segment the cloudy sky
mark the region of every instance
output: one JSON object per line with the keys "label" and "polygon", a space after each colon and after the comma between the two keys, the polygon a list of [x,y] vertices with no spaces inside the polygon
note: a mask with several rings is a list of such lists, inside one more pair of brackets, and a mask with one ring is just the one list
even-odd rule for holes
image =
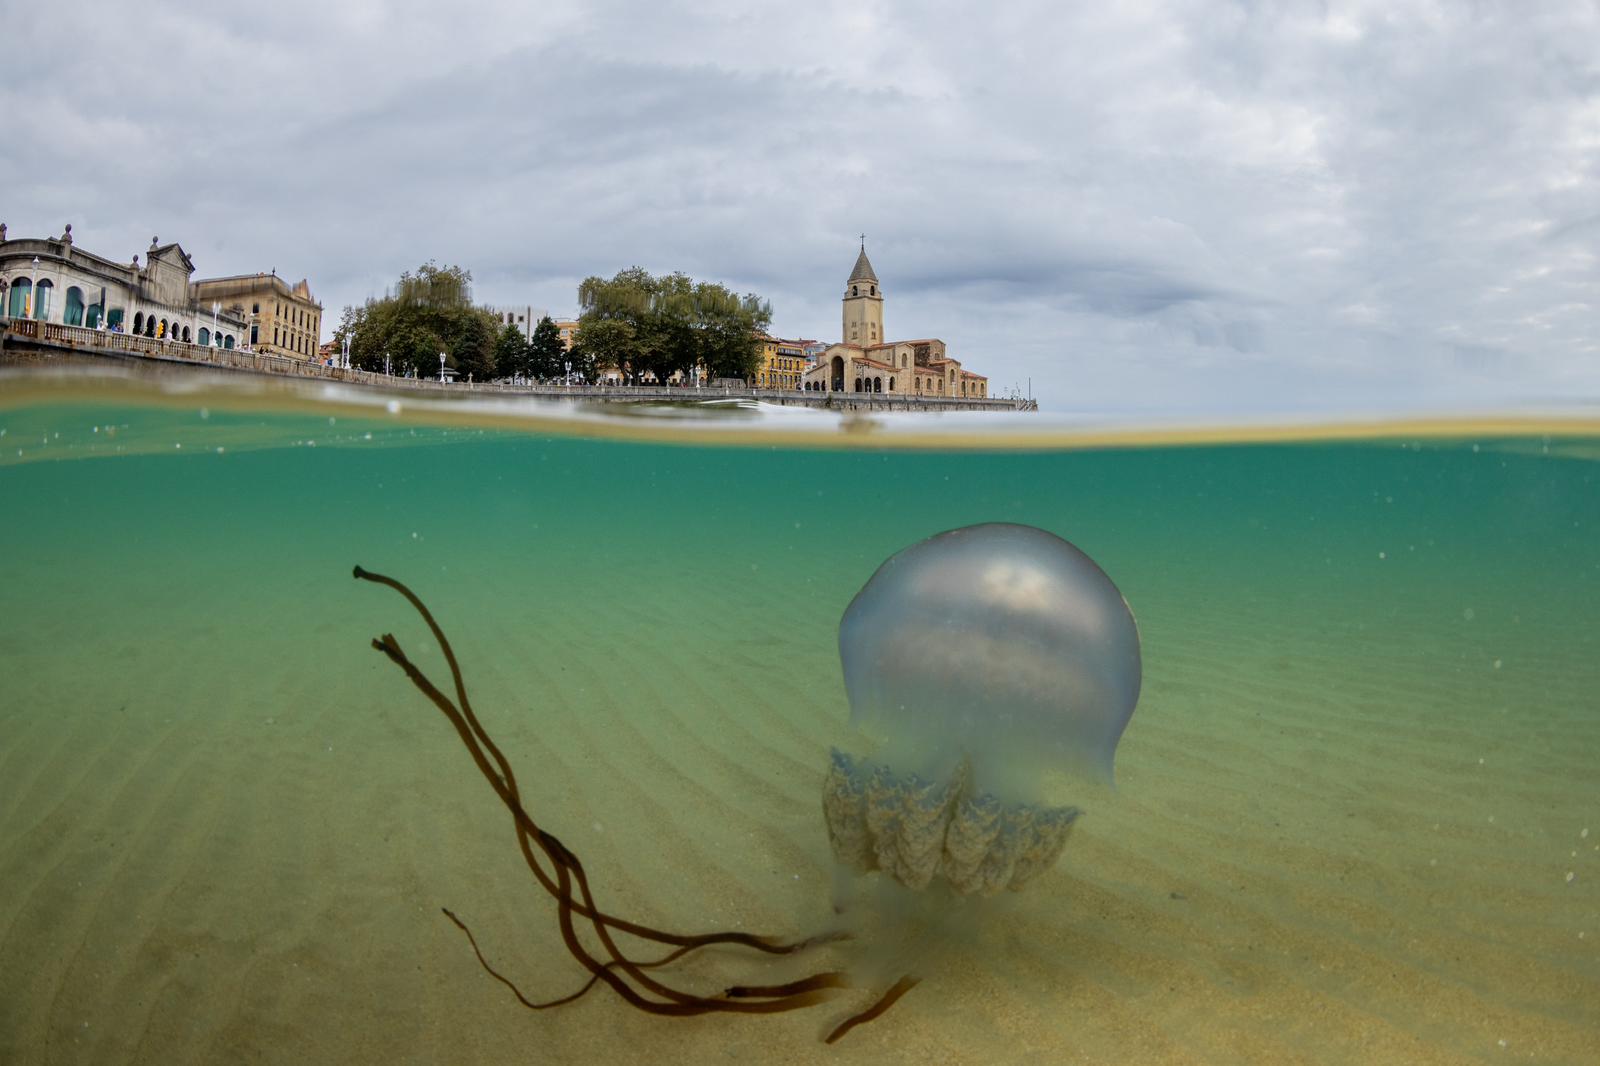
{"label": "cloudy sky", "polygon": [[1600,396],[1600,2],[1378,2],[870,3],[413,2],[275,0],[269,4],[91,0],[82,19],[6,19],[0,214],[13,236],[55,234],[70,221],[80,246],[118,260],[144,251],[152,235],[184,244],[203,276],[271,269],[310,282],[329,320],[429,258],[471,269],[478,300],[574,312],[577,281],[632,265],[714,280],[770,298],[778,334],[837,340],[840,296],[862,232],[885,291],[889,337],[939,337],[998,392],[1030,384],[1050,409],[1283,408]]}

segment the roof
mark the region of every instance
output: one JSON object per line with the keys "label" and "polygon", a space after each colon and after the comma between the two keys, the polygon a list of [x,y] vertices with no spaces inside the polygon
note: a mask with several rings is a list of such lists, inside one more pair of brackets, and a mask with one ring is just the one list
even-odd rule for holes
{"label": "roof", "polygon": [[166,244],[150,248],[146,258],[147,262],[151,259],[162,257],[169,251],[176,250],[182,264],[186,270],[192,273],[194,268],[192,260],[178,242],[170,242]]}
{"label": "roof", "polygon": [[878,284],[878,279],[866,255],[863,245],[847,282],[868,281]]}
{"label": "roof", "polygon": [[292,285],[285,279],[273,273],[257,272],[256,273],[192,279],[191,284],[199,288],[234,287],[241,291],[255,291],[265,287],[286,296],[303,300],[319,308],[323,306],[312,297],[307,279],[302,279],[298,284]]}

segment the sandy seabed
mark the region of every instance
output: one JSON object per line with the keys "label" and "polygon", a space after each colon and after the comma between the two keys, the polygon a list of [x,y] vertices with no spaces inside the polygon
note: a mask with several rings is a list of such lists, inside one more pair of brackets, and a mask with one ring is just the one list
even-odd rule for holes
{"label": "sandy seabed", "polygon": [[[881,1019],[827,1048],[819,1037],[877,993],[861,987],[811,1009],[767,1017],[656,1018],[634,1011],[603,989],[563,1009],[530,1014],[484,973],[440,906],[469,921],[489,956],[533,998],[554,998],[582,984],[545,898],[521,862],[507,816],[444,721],[365,640],[388,629],[436,671],[421,628],[393,593],[349,581],[335,563],[298,566],[241,605],[199,573],[180,584],[149,580],[136,610],[110,618],[88,587],[51,599],[40,584],[31,624],[6,626],[0,744],[0,1058],[5,1063],[427,1063],[596,1062],[1408,1063],[1600,1061],[1600,817],[1592,635],[1498,618],[1491,605],[1448,646],[1401,616],[1377,624],[1337,597],[1219,600],[1166,574],[1161,597],[1136,596],[1147,657],[1144,696],[1119,753],[1119,792],[1082,820],[1059,867],[1019,895],[994,902],[971,936],[928,953],[923,983]],[[581,855],[606,909],[664,928],[803,935],[829,926],[832,870],[818,804],[828,746],[849,738],[836,671],[826,658],[830,606],[777,612],[757,594],[734,600],[665,581],[627,599],[585,599],[580,584],[487,618],[469,608],[496,595],[492,579],[424,574],[417,583],[457,642],[478,711],[517,768],[532,813]],[[844,944],[785,965],[714,951],[673,969],[691,987],[782,978],[858,957]],[[645,633],[659,653],[623,666],[615,649]],[[680,625],[682,617],[717,618],[715,632]],[[825,633],[796,649],[796,627]]]}

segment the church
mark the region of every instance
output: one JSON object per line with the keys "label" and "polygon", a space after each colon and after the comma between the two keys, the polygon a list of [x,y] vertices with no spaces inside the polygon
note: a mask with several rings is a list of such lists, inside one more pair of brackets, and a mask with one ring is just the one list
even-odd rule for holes
{"label": "church", "polygon": [[865,252],[864,242],[844,289],[841,342],[829,346],[802,378],[801,387],[807,391],[844,391],[883,393],[921,397],[987,397],[988,378],[963,369],[958,361],[948,356],[944,342],[937,339],[888,341],[884,330],[883,289]]}

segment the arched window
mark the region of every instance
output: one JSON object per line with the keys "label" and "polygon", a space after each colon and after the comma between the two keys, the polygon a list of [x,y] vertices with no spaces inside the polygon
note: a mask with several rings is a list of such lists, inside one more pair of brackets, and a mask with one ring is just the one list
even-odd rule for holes
{"label": "arched window", "polygon": [[234,347],[235,342],[233,334],[230,334],[226,336],[223,348],[232,350]]}
{"label": "arched window", "polygon": [[83,325],[85,307],[81,288],[77,286],[72,286],[67,290],[63,321],[65,325],[78,326]]}
{"label": "arched window", "polygon": [[157,331],[157,321],[155,315],[151,314],[146,320],[145,336],[155,338]]}
{"label": "arched window", "polygon": [[876,290],[875,286],[869,286],[871,296],[876,296]]}
{"label": "arched window", "polygon": [[108,329],[115,330],[120,330],[123,324],[125,317],[125,309],[121,308],[112,308],[108,314],[106,321]]}
{"label": "arched window", "polygon": [[144,314],[141,312],[137,312],[134,317],[133,324],[133,332],[136,336],[142,334],[144,330]]}
{"label": "arched window", "polygon": [[186,343],[191,342],[192,338],[191,328],[187,325],[182,328],[182,340]]}
{"label": "arched window", "polygon": [[40,279],[36,286],[33,318],[37,320],[46,320],[51,310],[51,301],[54,285],[50,279]]}
{"label": "arched window", "polygon": [[31,314],[32,280],[25,277],[20,277],[13,282],[10,289],[9,305],[7,309],[8,316],[14,318],[25,318]]}
{"label": "arched window", "polygon": [[858,286],[852,286],[851,291],[852,298],[853,297],[858,295]]}
{"label": "arched window", "polygon": [[85,325],[89,328],[99,328],[102,323],[103,317],[103,309],[99,303],[87,307],[85,315]]}
{"label": "arched window", "polygon": [[205,327],[201,327],[198,336],[198,343],[203,346],[209,346],[211,338],[209,329]]}
{"label": "arched window", "polygon": [[873,381],[873,391],[880,394],[883,390],[883,379],[881,377],[875,377]]}
{"label": "arched window", "polygon": [[893,392],[895,387],[895,379],[892,375],[888,380],[888,391]]}

